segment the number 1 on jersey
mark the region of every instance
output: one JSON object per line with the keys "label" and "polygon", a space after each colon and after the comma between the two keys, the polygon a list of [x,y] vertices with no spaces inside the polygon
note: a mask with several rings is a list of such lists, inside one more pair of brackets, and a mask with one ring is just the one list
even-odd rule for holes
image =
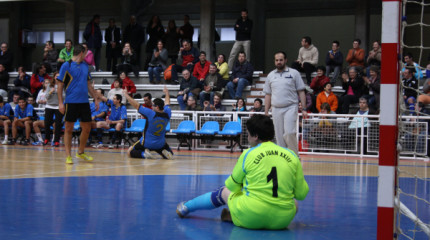
{"label": "number 1 on jersey", "polygon": [[273,181],[272,196],[274,197],[278,197],[278,186],[277,171],[276,167],[272,167],[270,174],[267,177],[267,182],[270,182],[272,179]]}

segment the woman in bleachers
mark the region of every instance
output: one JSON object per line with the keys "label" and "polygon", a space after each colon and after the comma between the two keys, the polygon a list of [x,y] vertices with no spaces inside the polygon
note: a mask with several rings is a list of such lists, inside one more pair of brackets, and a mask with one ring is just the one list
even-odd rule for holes
{"label": "woman in bleachers", "polygon": [[179,39],[180,39],[179,28],[178,29],[174,20],[169,20],[168,27],[164,36],[164,41],[166,44],[166,48],[168,52],[168,56],[171,60],[171,64],[176,64],[176,62],[178,58],[178,53],[180,48]]}
{"label": "woman in bleachers", "polygon": [[46,79],[45,79],[41,90],[39,92],[36,99],[36,103],[38,104],[38,108],[44,108],[47,102],[46,98],[47,90],[47,89],[53,80],[48,78]]}
{"label": "woman in bleachers", "polygon": [[227,63],[225,59],[226,59],[224,54],[219,54],[216,63],[215,61],[215,65],[216,65],[220,75],[221,75],[224,80],[228,81],[229,79],[229,68]]}
{"label": "woman in bleachers", "polygon": [[107,99],[113,100],[113,98],[116,94],[120,94],[122,97],[122,102],[120,103],[124,104],[126,103],[126,99],[122,89],[123,89],[123,83],[121,79],[117,78],[117,80],[116,78],[112,84],[112,87],[110,91],[109,90]]}
{"label": "woman in bleachers", "polygon": [[42,64],[37,64],[34,72],[31,78],[30,84],[31,88],[31,92],[35,98],[36,97],[37,97],[38,92],[42,89],[44,80],[47,79],[51,79],[51,77],[46,73],[46,69],[44,65]]}
{"label": "woman in bleachers", "polygon": [[239,98],[236,103],[232,105],[233,107],[232,111],[237,111],[241,112],[243,111],[247,111],[247,109],[245,105],[246,104],[244,99],[243,98]]}
{"label": "woman in bleachers", "polygon": [[162,39],[165,32],[164,33],[164,28],[159,17],[160,16],[154,15],[148,23],[146,30],[146,31],[149,36],[149,38],[146,44],[146,50],[147,58],[145,62],[145,69],[148,69],[149,65],[149,63],[151,60],[153,50],[157,48],[157,42]]}
{"label": "woman in bleachers", "polygon": [[83,43],[82,46],[84,46],[86,53],[86,57],[85,55],[84,61],[88,64],[89,68],[89,72],[94,72],[96,69],[94,57],[94,55],[92,51],[88,49],[88,47],[87,43]]}
{"label": "woman in bleachers", "polygon": [[[168,52],[164,47],[163,43],[160,39],[157,43],[157,47],[153,50],[151,61],[149,63],[148,72],[150,83],[153,83],[158,84],[161,82],[160,73],[164,71],[167,68]],[[156,79],[155,83],[154,81],[154,75]]]}
{"label": "woman in bleachers", "polygon": [[359,102],[359,98],[363,95],[364,82],[358,70],[354,67],[350,67],[348,71],[348,73],[343,73],[342,76],[343,81],[342,86],[345,91],[344,95],[341,97],[342,107],[342,113],[345,114],[349,114],[349,110],[350,104],[354,104]]}
{"label": "woman in bleachers", "polygon": [[[126,89],[129,95],[132,96],[133,96],[133,94],[137,92],[136,87],[133,81],[128,77],[126,72],[120,72],[119,75],[119,79],[121,83],[121,87],[122,89]],[[111,89],[115,88],[114,83],[112,83],[111,88]],[[122,93],[118,93],[116,94],[121,94],[122,96]]]}
{"label": "woman in bleachers", "polygon": [[127,41],[124,45],[122,52],[121,60],[121,64],[118,64],[117,69],[118,72],[127,72],[125,73],[133,72],[136,77],[140,76],[139,75],[139,71],[138,60],[136,55],[130,45]]}

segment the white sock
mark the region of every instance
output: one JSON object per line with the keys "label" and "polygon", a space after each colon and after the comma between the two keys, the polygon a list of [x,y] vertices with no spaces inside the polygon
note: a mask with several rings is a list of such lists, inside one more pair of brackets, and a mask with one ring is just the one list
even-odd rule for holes
{"label": "white sock", "polygon": [[42,142],[43,142],[43,139],[41,133],[36,133],[36,135],[39,141]]}
{"label": "white sock", "polygon": [[8,140],[8,135],[5,135],[4,139],[7,140]]}

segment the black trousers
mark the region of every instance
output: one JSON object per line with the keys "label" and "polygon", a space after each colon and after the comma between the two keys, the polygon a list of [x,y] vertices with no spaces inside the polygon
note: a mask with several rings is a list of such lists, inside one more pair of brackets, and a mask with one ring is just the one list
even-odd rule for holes
{"label": "black trousers", "polygon": [[55,116],[55,131],[54,142],[59,142],[60,137],[62,128],[62,122],[63,116],[58,109],[55,109],[45,108],[45,121],[44,119],[45,127],[45,140],[46,140],[50,141],[51,137],[52,131],[50,127],[53,125],[54,121],[54,114]]}
{"label": "black trousers", "polygon": [[305,62],[302,67],[300,63],[296,62],[293,62],[292,67],[300,72],[305,72],[306,76],[306,80],[308,85],[310,85],[312,78],[311,79],[311,74],[316,71],[316,67],[313,65],[309,63]]}

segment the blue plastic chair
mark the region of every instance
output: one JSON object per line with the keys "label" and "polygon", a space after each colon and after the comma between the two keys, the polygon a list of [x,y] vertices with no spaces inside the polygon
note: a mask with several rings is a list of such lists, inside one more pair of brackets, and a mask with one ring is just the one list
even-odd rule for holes
{"label": "blue plastic chair", "polygon": [[205,123],[204,124],[200,130],[195,132],[198,134],[205,135],[211,135],[213,136],[219,132],[219,123],[215,121],[209,121]]}
{"label": "blue plastic chair", "polygon": [[125,141],[130,145],[134,143],[133,138],[133,137],[138,136],[140,136],[141,133],[142,135],[145,128],[146,123],[146,119],[136,119],[136,120],[132,122],[131,126],[129,128],[125,128],[124,133],[125,131]]}
{"label": "blue plastic chair", "polygon": [[242,131],[242,129],[240,123],[236,121],[232,121],[226,123],[223,129],[220,133],[218,134],[222,136],[224,140],[230,140],[230,144],[229,149],[230,147],[230,152],[233,152],[234,147],[237,145],[240,147],[241,151],[243,151],[243,148],[241,144],[240,143],[240,138]]}
{"label": "blue plastic chair", "polygon": [[194,122],[189,120],[185,120],[180,123],[177,129],[172,130],[172,133],[176,133],[176,136],[179,142],[177,150],[179,151],[181,146],[188,146],[189,151],[191,149],[193,134],[196,130],[195,124]]}

